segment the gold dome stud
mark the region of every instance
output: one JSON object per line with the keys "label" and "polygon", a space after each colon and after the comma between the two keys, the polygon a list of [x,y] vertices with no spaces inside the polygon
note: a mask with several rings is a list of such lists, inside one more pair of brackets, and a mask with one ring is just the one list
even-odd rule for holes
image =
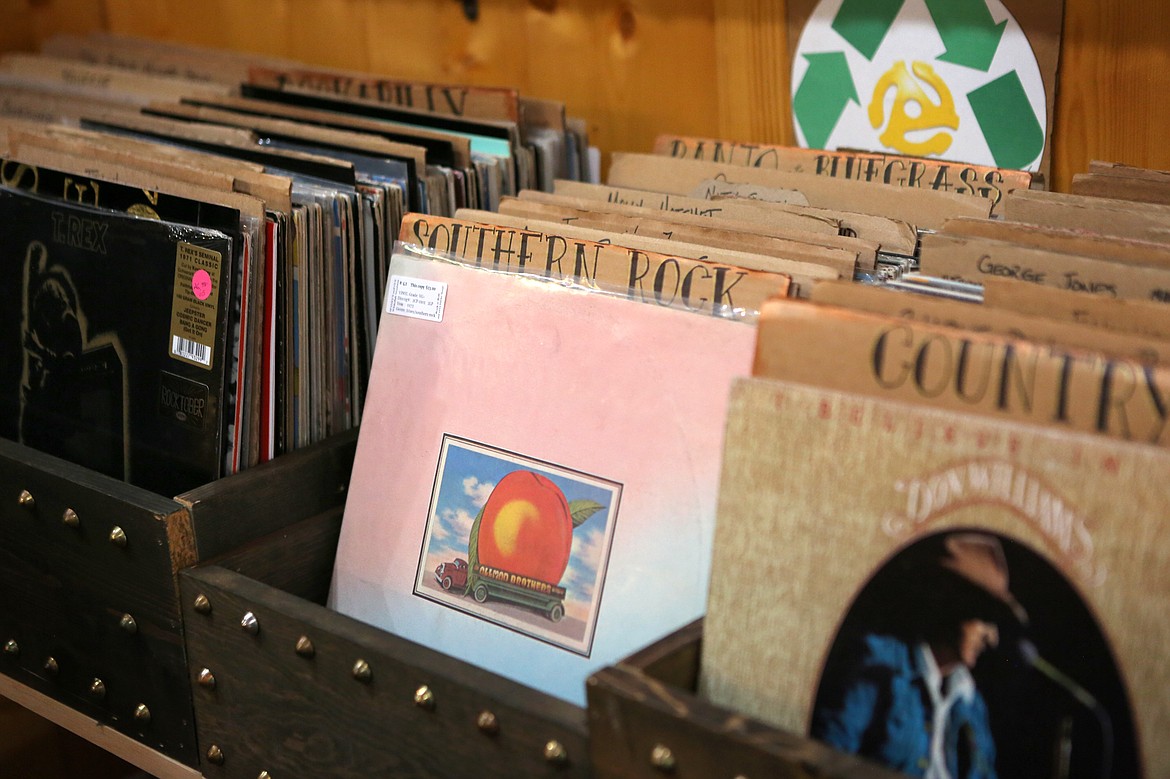
{"label": "gold dome stud", "polygon": [[428,710],[434,710],[436,703],[434,693],[428,685],[422,685],[416,689],[413,697],[414,703],[419,707]]}
{"label": "gold dome stud", "polygon": [[673,772],[676,766],[676,761],[672,751],[669,747],[661,744],[656,744],[651,751],[650,762],[653,767],[658,770],[665,773]]}
{"label": "gold dome stud", "polygon": [[568,763],[568,752],[562,743],[556,740],[551,740],[546,743],[543,751],[544,757],[547,762],[557,765],[564,765]]}
{"label": "gold dome stud", "polygon": [[478,729],[486,735],[493,736],[498,735],[500,727],[497,716],[491,711],[485,710],[479,713],[476,723]]}

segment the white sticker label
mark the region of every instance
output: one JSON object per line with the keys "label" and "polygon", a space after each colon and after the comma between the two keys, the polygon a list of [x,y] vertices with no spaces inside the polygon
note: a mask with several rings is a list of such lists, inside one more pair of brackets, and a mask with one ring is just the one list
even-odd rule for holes
{"label": "white sticker label", "polygon": [[387,313],[438,322],[442,322],[448,284],[444,283],[400,276],[391,276],[389,294],[387,298]]}

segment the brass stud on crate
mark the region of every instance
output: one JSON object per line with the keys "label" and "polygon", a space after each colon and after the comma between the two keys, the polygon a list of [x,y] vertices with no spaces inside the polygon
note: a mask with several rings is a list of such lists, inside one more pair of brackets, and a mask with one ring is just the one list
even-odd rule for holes
{"label": "brass stud on crate", "polygon": [[207,750],[206,755],[208,762],[209,762],[215,765],[223,765],[225,760],[225,756],[222,750],[218,745],[212,744]]}
{"label": "brass stud on crate", "polygon": [[367,683],[372,680],[372,670],[367,661],[359,658],[353,665],[351,669],[351,674],[353,678],[360,682]]}
{"label": "brass stud on crate", "polygon": [[272,778],[269,772],[265,770],[263,770],[258,774],[257,779],[272,779]]}
{"label": "brass stud on crate", "polygon": [[414,693],[413,700],[416,706],[426,710],[433,710],[436,705],[435,695],[429,686],[424,684],[418,687]]}
{"label": "brass stud on crate", "polygon": [[53,656],[47,657],[42,666],[43,670],[49,675],[54,676],[59,672],[59,665],[57,661]]}
{"label": "brass stud on crate", "polygon": [[194,600],[193,607],[196,612],[203,615],[207,615],[211,613],[212,607],[208,598],[203,594],[198,594]]}
{"label": "brass stud on crate", "polygon": [[18,641],[9,639],[11,640],[6,641],[3,648],[5,654],[13,656],[18,656],[20,652]]}
{"label": "brass stud on crate", "polygon": [[142,725],[148,725],[151,721],[151,713],[148,707],[144,704],[137,704],[133,713],[133,717],[135,721]]}
{"label": "brass stud on crate", "polygon": [[128,542],[128,538],[122,528],[115,526],[111,531],[108,538],[111,543],[120,548],[125,548]]}
{"label": "brass stud on crate", "polygon": [[133,616],[128,613],[124,613],[119,620],[119,627],[124,631],[132,635],[136,634],[138,630],[137,622]]}
{"label": "brass stud on crate", "polygon": [[203,668],[199,673],[197,679],[199,685],[204,688],[210,690],[214,690],[216,687],[216,680],[214,674],[207,668]]}
{"label": "brass stud on crate", "polygon": [[568,752],[562,743],[556,740],[551,740],[546,743],[543,752],[544,757],[547,762],[557,765],[564,765],[568,763],[569,759]]}
{"label": "brass stud on crate", "polygon": [[240,623],[242,629],[247,633],[253,636],[259,635],[260,629],[260,624],[253,612],[250,611],[245,613]]}
{"label": "brass stud on crate", "polygon": [[32,494],[27,489],[22,489],[18,497],[18,505],[29,510],[35,508],[35,500]]}
{"label": "brass stud on crate", "polygon": [[90,694],[95,698],[99,700],[104,699],[106,695],[106,684],[99,678],[94,678],[91,683],[89,689]]}
{"label": "brass stud on crate", "polygon": [[303,635],[298,638],[295,647],[296,653],[302,657],[311,658],[315,657],[315,647],[310,639],[307,636]]}
{"label": "brass stud on crate", "polygon": [[676,766],[675,756],[670,748],[662,744],[655,744],[651,752],[650,761],[651,765],[656,769],[664,773],[668,773],[673,772]]}
{"label": "brass stud on crate", "polygon": [[494,736],[498,734],[500,728],[497,716],[492,711],[484,710],[479,713],[476,721],[476,725],[479,730],[486,735],[490,736]]}
{"label": "brass stud on crate", "polygon": [[68,527],[76,529],[80,526],[80,519],[76,512],[71,508],[66,508],[62,516],[62,523]]}

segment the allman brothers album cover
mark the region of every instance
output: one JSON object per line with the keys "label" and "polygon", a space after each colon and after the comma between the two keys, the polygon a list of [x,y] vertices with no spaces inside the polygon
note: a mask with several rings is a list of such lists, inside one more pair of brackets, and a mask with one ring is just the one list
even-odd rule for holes
{"label": "allman brothers album cover", "polygon": [[584,705],[587,675],[699,617],[704,608],[726,400],[731,378],[749,372],[755,330],[742,322],[632,301],[526,275],[496,272],[401,251],[394,255],[339,544],[330,602],[338,611],[578,705]]}

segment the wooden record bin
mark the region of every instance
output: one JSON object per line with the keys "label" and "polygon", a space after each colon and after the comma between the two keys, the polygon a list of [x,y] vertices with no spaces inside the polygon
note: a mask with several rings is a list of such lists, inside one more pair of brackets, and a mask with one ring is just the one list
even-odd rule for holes
{"label": "wooden record bin", "polygon": [[697,694],[702,642],[702,620],[698,620],[614,665],[592,675],[587,682],[588,714],[593,766],[598,779],[745,779],[776,777],[796,779],[897,779],[901,774],[862,759],[836,751],[813,740],[772,727],[706,701]]}
{"label": "wooden record bin", "polygon": [[191,688],[188,680],[177,576],[180,568],[223,553],[255,537],[342,503],[352,463],[356,430],[315,446],[169,499],[6,440],[0,442],[0,671],[12,680],[182,764],[198,766]]}
{"label": "wooden record bin", "polygon": [[585,710],[330,610],[322,605],[327,597],[341,520],[340,509],[311,518],[250,544],[210,564],[186,569],[179,576],[202,771],[209,779],[271,777],[478,777],[581,777],[590,775]]}
{"label": "wooden record bin", "polygon": [[776,777],[839,779],[893,779],[900,774],[706,702],[696,694],[702,638],[701,619],[592,676],[587,680],[587,707],[582,709],[325,608],[342,516],[340,508],[299,522],[179,575],[188,660],[203,777],[224,779],[409,776],[421,779],[550,777],[741,779]]}

